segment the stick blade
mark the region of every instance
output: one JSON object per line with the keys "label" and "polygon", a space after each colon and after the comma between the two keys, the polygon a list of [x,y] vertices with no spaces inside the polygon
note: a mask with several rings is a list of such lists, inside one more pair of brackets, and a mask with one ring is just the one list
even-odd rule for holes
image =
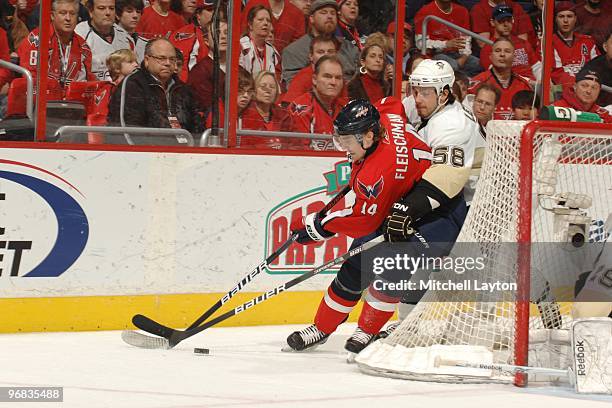
{"label": "stick blade", "polygon": [[149,336],[138,332],[129,330],[122,331],[121,337],[124,342],[128,344],[139,348],[150,349],[170,349],[169,341],[167,339],[160,337]]}
{"label": "stick blade", "polygon": [[159,323],[143,315],[138,314],[132,317],[132,323],[138,328],[154,335],[168,339],[171,337],[175,330]]}

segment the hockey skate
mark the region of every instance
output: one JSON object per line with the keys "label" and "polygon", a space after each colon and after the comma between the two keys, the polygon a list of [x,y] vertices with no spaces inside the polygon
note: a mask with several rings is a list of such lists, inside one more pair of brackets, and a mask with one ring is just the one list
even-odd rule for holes
{"label": "hockey skate", "polygon": [[363,331],[361,328],[357,327],[354,333],[348,339],[345,344],[345,348],[348,352],[347,361],[349,363],[353,363],[356,355],[372,342],[377,339],[377,335],[369,334]]}
{"label": "hockey skate", "polygon": [[387,337],[392,333],[394,332],[396,328],[400,325],[400,321],[389,324],[385,329],[384,329],[379,332],[376,336],[376,339],[386,338]]}
{"label": "hockey skate", "polygon": [[298,352],[307,350],[311,350],[326,342],[330,334],[326,334],[321,331],[314,324],[299,331],[296,331],[287,337],[287,345],[281,351],[296,351]]}

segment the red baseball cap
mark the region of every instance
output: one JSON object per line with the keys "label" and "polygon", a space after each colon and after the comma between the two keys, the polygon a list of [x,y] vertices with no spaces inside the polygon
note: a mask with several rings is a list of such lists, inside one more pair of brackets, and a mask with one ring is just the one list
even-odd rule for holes
{"label": "red baseball cap", "polygon": [[[395,21],[393,21],[388,25],[387,30],[387,34],[394,34],[396,31],[396,25]],[[408,22],[404,22],[404,30],[407,31],[412,32],[412,27]]]}
{"label": "red baseball cap", "polygon": [[196,0],[196,10],[204,9],[208,10],[212,10],[215,7],[214,0]]}

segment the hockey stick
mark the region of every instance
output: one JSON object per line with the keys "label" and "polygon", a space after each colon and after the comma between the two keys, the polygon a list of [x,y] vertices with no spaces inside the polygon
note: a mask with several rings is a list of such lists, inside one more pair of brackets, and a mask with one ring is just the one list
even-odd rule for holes
{"label": "hockey stick", "polygon": [[[174,330],[164,331],[164,338],[148,336],[140,333],[128,331],[122,334],[122,338],[128,343],[143,348],[170,349],[176,346],[180,342],[238,314],[243,312],[270,298],[279,294],[304,281],[352,257],[370,249],[385,241],[382,235],[374,239],[361,245],[334,259],[281,285],[258,296],[215,318],[197,327],[184,330]],[[157,323],[149,319],[151,326],[146,328],[152,330],[144,330],[150,332],[156,329]]]}
{"label": "hockey stick", "polygon": [[[263,271],[268,265],[279,257],[297,238],[297,234],[292,234],[286,242],[284,243],[261,263],[241,280],[229,291],[187,328],[189,330],[200,325],[224,304],[230,300],[234,295],[242,290],[252,279]],[[173,329],[158,323],[147,317],[137,313],[132,319],[132,323],[137,327],[152,334],[166,338],[168,339]],[[352,189],[347,185],[318,212],[319,216],[323,216],[329,211]]]}
{"label": "hockey stick", "polygon": [[538,367],[522,366],[506,364],[472,363],[465,361],[445,359],[438,356],[434,360],[434,367],[446,366],[457,367],[491,370],[525,373],[539,373],[553,375],[559,375],[568,377],[571,380],[573,373],[572,369],[558,369]]}

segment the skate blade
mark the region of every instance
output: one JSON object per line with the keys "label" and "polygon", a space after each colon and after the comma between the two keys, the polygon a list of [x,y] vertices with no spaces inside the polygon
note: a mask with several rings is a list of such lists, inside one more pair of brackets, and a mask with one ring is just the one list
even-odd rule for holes
{"label": "skate blade", "polygon": [[346,360],[348,364],[355,364],[355,360],[358,354],[356,353],[351,352],[347,352]]}
{"label": "skate blade", "polygon": [[284,345],[281,349],[282,352],[293,353],[307,353],[315,350],[322,344],[318,344],[313,346],[312,346],[303,350],[296,350],[292,348],[288,345]]}

